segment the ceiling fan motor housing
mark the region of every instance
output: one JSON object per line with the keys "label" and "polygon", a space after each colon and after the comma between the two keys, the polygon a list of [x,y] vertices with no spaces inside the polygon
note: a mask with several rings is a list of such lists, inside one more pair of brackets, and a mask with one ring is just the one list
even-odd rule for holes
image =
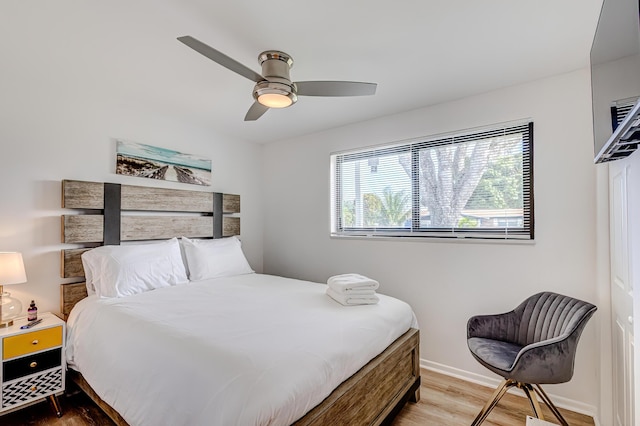
{"label": "ceiling fan motor housing", "polygon": [[257,57],[262,68],[262,75],[268,80],[259,82],[255,86],[253,92],[253,96],[257,101],[260,96],[269,94],[287,96],[291,101],[291,105],[297,101],[296,88],[290,78],[290,70],[293,64],[293,59],[286,53],[279,51],[264,51]]}
{"label": "ceiling fan motor housing", "polygon": [[262,75],[267,78],[277,78],[284,79],[290,83],[290,70],[293,65],[293,60],[290,55],[280,51],[265,51],[260,54],[258,58],[260,64],[262,68]]}

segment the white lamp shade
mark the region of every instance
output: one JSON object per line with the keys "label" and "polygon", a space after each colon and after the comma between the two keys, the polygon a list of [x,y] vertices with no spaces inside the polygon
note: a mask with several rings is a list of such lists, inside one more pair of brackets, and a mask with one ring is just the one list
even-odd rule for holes
{"label": "white lamp shade", "polygon": [[21,253],[13,252],[0,252],[0,286],[5,285],[24,283],[27,279],[22,256]]}

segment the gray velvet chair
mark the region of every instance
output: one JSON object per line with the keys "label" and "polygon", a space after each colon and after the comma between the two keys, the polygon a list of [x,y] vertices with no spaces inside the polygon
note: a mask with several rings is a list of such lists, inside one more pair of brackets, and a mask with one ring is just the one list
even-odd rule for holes
{"label": "gray velvet chair", "polygon": [[536,397],[536,392],[553,413],[562,425],[569,425],[540,386],[542,384],[554,384],[568,382],[573,376],[575,354],[579,338],[584,327],[597,308],[592,304],[566,296],[550,292],[542,292],[528,298],[512,311],[503,314],[475,316],[469,319],[467,326],[467,341],[470,352],[478,362],[504,379],[473,422],[472,426],[480,425],[509,388],[515,386],[523,390],[530,402],[534,415],[540,419],[544,418]]}

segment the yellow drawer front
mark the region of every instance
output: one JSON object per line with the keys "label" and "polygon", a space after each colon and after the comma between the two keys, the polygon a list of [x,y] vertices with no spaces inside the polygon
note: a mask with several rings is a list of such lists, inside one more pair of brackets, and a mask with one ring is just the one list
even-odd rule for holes
{"label": "yellow drawer front", "polygon": [[40,330],[4,338],[3,345],[3,359],[7,359],[42,350],[62,345],[62,326]]}

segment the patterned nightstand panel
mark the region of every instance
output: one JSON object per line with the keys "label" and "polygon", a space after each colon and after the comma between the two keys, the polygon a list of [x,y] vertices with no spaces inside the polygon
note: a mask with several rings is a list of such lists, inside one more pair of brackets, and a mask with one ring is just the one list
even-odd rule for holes
{"label": "patterned nightstand panel", "polygon": [[2,391],[2,405],[3,409],[9,408],[15,405],[20,405],[35,399],[41,398],[63,390],[62,381],[62,368],[58,368],[50,370],[38,375],[28,377],[3,384]]}

